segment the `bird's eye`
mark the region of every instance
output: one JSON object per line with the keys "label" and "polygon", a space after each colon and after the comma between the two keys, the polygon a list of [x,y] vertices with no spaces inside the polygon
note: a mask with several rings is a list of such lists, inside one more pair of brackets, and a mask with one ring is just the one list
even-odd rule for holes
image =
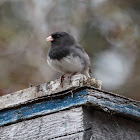
{"label": "bird's eye", "polygon": [[59,38],[62,36],[59,34],[58,33],[56,37]]}

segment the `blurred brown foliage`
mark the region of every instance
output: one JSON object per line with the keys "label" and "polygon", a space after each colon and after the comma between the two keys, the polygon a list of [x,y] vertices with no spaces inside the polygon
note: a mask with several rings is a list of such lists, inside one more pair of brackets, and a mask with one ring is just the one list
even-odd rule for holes
{"label": "blurred brown foliage", "polygon": [[61,75],[52,70],[47,64],[46,57],[49,46],[45,40],[46,37],[50,35],[50,33],[57,31],[66,31],[73,35],[85,49],[90,56],[92,63],[93,74],[92,76],[103,81],[103,89],[110,91],[138,100],[140,99],[139,90],[140,92],[140,50],[140,1],[136,0],[121,1],[109,0],[78,0],[76,1],[72,0],[66,1],[68,0],[43,0],[39,1],[35,0],[25,1],[14,0],[14,1],[7,0],[5,1],[0,1],[0,95],[7,94],[28,87],[31,82],[34,85],[40,84],[57,78]]}

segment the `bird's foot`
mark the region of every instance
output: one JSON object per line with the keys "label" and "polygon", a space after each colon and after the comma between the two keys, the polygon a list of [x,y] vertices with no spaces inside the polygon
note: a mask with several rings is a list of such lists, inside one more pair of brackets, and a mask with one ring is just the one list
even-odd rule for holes
{"label": "bird's foot", "polygon": [[78,73],[76,72],[72,73],[69,77],[68,75],[68,80],[69,78],[71,83],[71,78],[76,74]]}
{"label": "bird's foot", "polygon": [[92,70],[90,66],[89,67],[89,71],[90,75],[92,72]]}
{"label": "bird's foot", "polygon": [[63,83],[65,76],[65,74],[63,74],[60,78],[60,85],[63,89]]}

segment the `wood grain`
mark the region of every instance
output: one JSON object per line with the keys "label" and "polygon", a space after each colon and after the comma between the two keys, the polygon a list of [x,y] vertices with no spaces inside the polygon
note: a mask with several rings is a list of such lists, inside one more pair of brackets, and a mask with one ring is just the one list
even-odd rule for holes
{"label": "wood grain", "polygon": [[48,97],[56,94],[57,93],[61,92],[65,92],[65,91],[73,89],[87,85],[89,85],[96,88],[101,89],[101,81],[96,79],[92,78],[87,79],[85,75],[79,74],[78,75],[74,75],[71,80],[71,83],[68,78],[64,80],[64,84],[63,89],[60,85],[60,81],[61,80],[57,79],[48,83],[40,84],[40,85],[25,89],[9,94],[8,94],[4,96],[0,96],[0,110],[3,109],[11,107],[15,107],[21,105],[19,104],[24,104],[28,102],[30,102],[42,97],[47,96],[49,96]]}
{"label": "wood grain", "polygon": [[33,119],[24,121],[14,124],[8,126],[4,126],[0,128],[0,138],[3,140],[28,140],[26,139],[33,140],[48,140],[52,139],[59,140],[71,140],[75,139],[84,140],[139,140],[140,138],[140,122],[139,122],[114,115],[111,115],[102,111],[100,111],[90,106],[82,106],[84,107],[71,108],[70,110],[66,110],[51,114]]}
{"label": "wood grain", "polygon": [[30,120],[28,120],[14,124],[7,126],[1,127],[0,130],[0,138],[3,140],[11,140],[9,139],[16,140],[25,140],[29,139],[36,140],[43,140],[55,138],[77,133],[78,132],[84,131],[83,122],[83,118],[82,113],[83,115],[82,107],[78,107],[80,108],[76,108],[69,110],[63,111],[45,116],[37,118]]}
{"label": "wood grain", "polygon": [[31,119],[31,118],[40,116],[56,112],[62,110],[82,105],[89,105],[101,110],[102,110],[110,114],[120,114],[126,117],[135,119],[140,120],[140,107],[139,102],[119,96],[118,95],[103,91],[89,87],[81,87],[80,89],[68,91],[63,93],[57,94],[57,99],[55,93],[55,97],[44,97],[35,101],[25,103],[25,104],[17,106],[17,107],[8,108],[4,110],[0,110],[0,126],[5,125],[6,125],[17,122],[22,120]]}
{"label": "wood grain", "polygon": [[84,117],[83,121],[84,123],[84,127],[90,127],[92,131],[92,133],[90,137],[90,140],[126,140],[139,140],[140,138],[140,121],[136,121],[126,118],[124,118],[120,116],[115,115],[111,115],[107,113],[100,111],[96,110],[95,108],[91,107],[84,106],[83,109],[83,113]]}

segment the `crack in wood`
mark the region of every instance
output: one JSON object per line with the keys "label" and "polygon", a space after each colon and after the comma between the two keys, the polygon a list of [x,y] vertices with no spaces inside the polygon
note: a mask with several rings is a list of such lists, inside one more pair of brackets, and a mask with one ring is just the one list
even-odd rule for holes
{"label": "crack in wood", "polygon": [[79,131],[72,133],[67,134],[55,137],[47,139],[47,140],[51,140],[62,137],[67,136],[74,135],[72,134],[77,134],[83,132],[89,131],[93,129],[91,128],[91,127],[84,130]]}

